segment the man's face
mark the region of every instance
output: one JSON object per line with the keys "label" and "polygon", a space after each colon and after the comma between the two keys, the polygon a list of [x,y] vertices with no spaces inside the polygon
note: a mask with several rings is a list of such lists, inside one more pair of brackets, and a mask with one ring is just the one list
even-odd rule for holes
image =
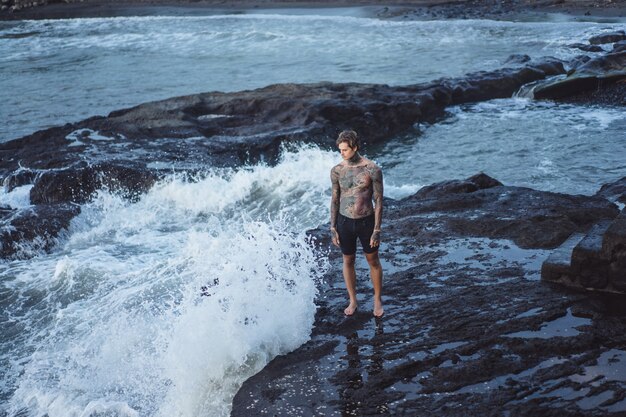
{"label": "man's face", "polygon": [[356,153],[358,148],[353,149],[345,142],[343,142],[338,145],[338,147],[342,157],[344,160],[348,160],[352,158],[355,154]]}

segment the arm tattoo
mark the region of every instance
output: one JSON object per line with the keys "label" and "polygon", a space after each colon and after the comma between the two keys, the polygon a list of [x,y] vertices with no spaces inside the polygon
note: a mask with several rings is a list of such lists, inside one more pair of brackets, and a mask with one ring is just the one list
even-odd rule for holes
{"label": "arm tattoo", "polygon": [[330,213],[330,228],[336,228],[337,224],[337,216],[339,212],[340,202],[340,196],[339,173],[339,167],[334,167],[331,171],[332,194],[331,198]]}
{"label": "arm tattoo", "polygon": [[375,223],[374,230],[380,230],[381,228],[383,209],[383,179],[382,170],[377,166],[373,164],[370,174],[372,178],[373,196],[374,203]]}

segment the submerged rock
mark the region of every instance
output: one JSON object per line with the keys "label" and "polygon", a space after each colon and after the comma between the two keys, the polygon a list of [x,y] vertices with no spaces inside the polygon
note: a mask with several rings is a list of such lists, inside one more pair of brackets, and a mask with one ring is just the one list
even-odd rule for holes
{"label": "submerged rock", "polygon": [[18,169],[18,170],[5,177],[3,183],[5,192],[10,192],[16,188],[24,185],[33,184],[37,176],[37,172],[27,169]]}
{"label": "submerged rock", "polygon": [[568,45],[572,48],[580,49],[580,50],[588,52],[603,52],[604,50],[603,48],[597,45],[591,45],[579,43],[575,43],[575,44]]}
{"label": "submerged rock", "polygon": [[613,47],[612,52],[621,52],[626,50],[626,40],[622,40],[613,44]]}

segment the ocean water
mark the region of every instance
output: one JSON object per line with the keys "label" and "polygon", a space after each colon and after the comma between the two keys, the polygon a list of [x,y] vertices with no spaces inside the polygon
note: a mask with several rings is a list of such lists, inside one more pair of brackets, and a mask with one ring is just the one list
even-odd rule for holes
{"label": "ocean water", "polygon": [[[317,210],[319,201],[326,200],[328,172],[333,162],[330,153],[312,149],[301,149],[296,153],[286,151],[281,162],[274,167],[260,166],[218,171],[210,170],[192,181],[171,177],[158,184],[135,205],[104,192],[84,208],[54,252],[23,261],[0,263],[0,291],[1,319],[0,364],[3,376],[0,388],[1,411],[7,415],[60,416],[216,416],[228,414],[232,397],[242,382],[278,354],[293,350],[308,339],[315,312],[316,283],[328,268],[324,255],[313,250],[304,232],[324,220],[325,212]],[[26,205],[24,188],[19,188],[0,199],[17,207]],[[311,169],[299,168],[312,162]]]}
{"label": "ocean water", "polygon": [[78,120],[154,100],[207,91],[234,91],[260,87],[275,83],[295,82],[304,83],[321,81],[379,83],[402,85],[429,81],[441,77],[457,77],[469,72],[500,68],[511,54],[527,54],[532,57],[551,56],[568,59],[582,52],[567,46],[601,32],[624,28],[625,23],[563,22],[514,22],[479,20],[440,21],[392,21],[344,16],[276,15],[244,15],[185,17],[139,17],[0,22],[0,120],[0,141],[16,138],[39,129]]}
{"label": "ocean water", "polygon": [[[278,354],[293,350],[308,339],[315,312],[316,285],[329,267],[324,253],[313,250],[304,232],[328,221],[329,169],[340,160],[336,151],[304,145],[284,150],[280,163],[219,170],[208,167],[194,179],[168,176],[134,205],[104,191],[85,206],[50,254],[37,252],[36,246],[21,249],[33,259],[0,261],[0,416],[226,416],[238,386]],[[573,57],[580,52],[567,46],[598,33],[623,27],[617,23],[454,21],[397,22],[350,16],[258,14],[192,17],[157,17],[0,22],[0,142],[44,128],[156,99],[214,90],[235,91],[281,82],[352,81],[402,85],[501,67],[509,55]],[[386,196],[400,199],[435,181],[462,178],[482,170],[508,184],[575,193],[593,194],[601,184],[626,175],[626,116],[621,108],[567,105],[512,98],[449,108],[449,117],[438,124],[418,126],[418,133],[396,138],[383,146],[364,148],[364,153],[384,167]],[[28,208],[29,185],[8,192],[0,191],[0,206]]]}

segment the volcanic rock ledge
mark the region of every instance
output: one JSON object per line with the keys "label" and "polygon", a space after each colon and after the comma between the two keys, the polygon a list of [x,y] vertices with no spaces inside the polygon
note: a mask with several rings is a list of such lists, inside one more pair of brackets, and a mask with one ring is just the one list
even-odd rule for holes
{"label": "volcanic rock ledge", "polygon": [[626,32],[620,31],[601,34],[590,38],[588,45],[578,44],[572,46],[592,51],[605,51],[600,45],[614,43],[611,50],[607,53],[593,58],[582,56],[572,65],[565,78],[540,82],[533,90],[533,97],[539,99],[556,99],[568,101],[580,101],[587,102],[592,101],[601,102],[605,104],[626,105],[626,51],[623,43],[626,39]]}
{"label": "volcanic rock ledge", "polygon": [[[615,219],[597,222],[586,234],[574,233],[544,263],[542,267],[542,279],[576,288],[626,293],[626,211],[622,211]],[[598,194],[606,196],[616,201],[626,200],[626,177],[616,182],[603,186]]]}
{"label": "volcanic rock ledge", "polygon": [[[311,142],[327,146],[331,145],[337,132],[345,128],[356,128],[370,143],[384,141],[409,130],[417,123],[442,117],[446,106],[462,103],[510,96],[524,84],[565,72],[562,62],[549,58],[518,67],[471,74],[459,79],[442,79],[430,83],[398,87],[384,85],[323,83],[300,85],[292,84],[274,85],[256,90],[231,93],[207,93],[170,99],[113,112],[107,117],[93,117],[80,122],[37,132],[23,138],[0,144],[0,177],[4,179],[5,190],[34,183],[30,196],[31,204],[68,203],[81,204],[90,200],[98,189],[105,188],[134,200],[166,174],[174,172],[192,172],[207,167],[235,167],[247,163],[276,162],[284,143]],[[41,230],[24,219],[38,211],[30,209],[19,214],[22,222],[14,223],[15,213],[5,210],[2,219],[2,257],[30,256],[31,251],[18,251],[31,235],[24,229]],[[48,222],[44,234],[53,238],[64,228],[65,222]],[[78,207],[62,216],[79,213]]]}
{"label": "volcanic rock ledge", "polygon": [[[620,210],[602,197],[571,196],[503,185],[482,173],[466,180],[442,182],[426,188],[404,200],[387,202],[381,256],[385,273],[384,292],[385,316],[374,320],[367,264],[357,262],[360,310],[350,318],[342,314],[347,299],[341,275],[341,256],[336,249],[330,249],[331,267],[320,284],[319,305],[310,341],[292,352],[274,359],[259,373],[246,381],[233,400],[232,416],[268,415],[337,416],[351,415],[446,416],[619,416],[626,412],[626,377],[609,371],[626,367],[626,329],[624,296],[569,293],[539,280],[540,266],[555,245],[572,233],[587,233],[596,223],[613,220]],[[326,228],[311,232],[324,252],[330,245]]]}

